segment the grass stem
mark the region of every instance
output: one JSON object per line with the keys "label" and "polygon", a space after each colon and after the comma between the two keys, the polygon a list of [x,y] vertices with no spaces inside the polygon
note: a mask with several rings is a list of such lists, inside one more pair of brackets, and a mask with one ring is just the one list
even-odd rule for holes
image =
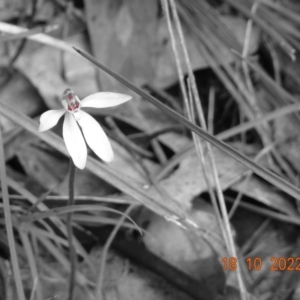
{"label": "grass stem", "polygon": [[12,218],[9,199],[7,180],[6,172],[6,168],[4,155],[4,151],[1,127],[0,129],[0,175],[2,194],[3,202],[5,217],[5,222],[8,240],[10,255],[14,276],[16,286],[17,290],[18,300],[25,300],[25,297],[21,278],[21,274],[18,261],[16,248],[14,235],[13,230]]}

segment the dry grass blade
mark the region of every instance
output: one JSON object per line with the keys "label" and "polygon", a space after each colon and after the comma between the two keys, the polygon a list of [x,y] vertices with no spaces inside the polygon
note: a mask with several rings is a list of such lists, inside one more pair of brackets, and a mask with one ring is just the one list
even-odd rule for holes
{"label": "dry grass blade", "polygon": [[[52,242],[48,240],[49,239],[43,237],[39,237],[38,239],[44,246],[53,256],[61,265],[66,271],[69,271],[70,270],[70,266],[69,262],[62,252],[55,247]],[[78,283],[82,286],[86,286],[90,283],[86,277],[81,273],[78,270],[76,273],[76,279]]]}
{"label": "dry grass blade", "polygon": [[[196,105],[198,109],[198,114],[202,126],[206,131],[206,125],[200,100],[196,86],[195,79],[191,67],[180,23],[174,1],[168,2],[172,4],[171,5],[173,17],[175,21],[179,39],[183,54],[185,63],[187,67],[189,76],[190,89],[190,93],[189,98],[185,85],[184,80],[184,76],[180,61],[180,52],[176,45],[175,35],[172,24],[167,0],[163,1],[171,41],[176,63],[176,66],[178,73],[181,90],[185,104],[189,121],[195,125],[195,116],[193,106],[194,106],[194,96],[195,98]],[[228,237],[223,225],[221,217],[214,192],[208,179],[207,173],[205,165],[205,160],[204,153],[199,136],[192,132],[193,139],[197,154],[199,158],[203,171],[204,178],[212,201],[215,213],[217,217],[219,223],[219,227],[221,231],[228,250],[229,250],[229,246]],[[208,142],[206,142],[208,150],[208,158],[213,166],[213,157],[212,152],[210,146]],[[213,169],[215,174],[217,170]]]}
{"label": "dry grass blade", "polygon": [[[116,225],[118,221],[114,219],[106,217],[102,217],[98,216],[99,215],[94,216],[83,214],[75,214],[73,217],[74,221],[81,224],[91,225],[92,226],[96,224],[99,225]],[[124,228],[133,229],[135,230],[136,229],[134,225],[130,224],[128,222],[122,225]],[[143,232],[145,233],[144,229]]]}
{"label": "dry grass blade", "polygon": [[[35,294],[37,287],[38,282],[38,278],[35,278],[34,281],[30,297],[29,299],[32,300],[34,300],[35,296]],[[41,297],[40,299],[42,299]]]}
{"label": "dry grass blade", "polygon": [[[197,151],[199,157],[204,171],[204,176],[211,196],[215,211],[223,237],[227,245],[227,249],[231,256],[237,257],[233,236],[231,230],[224,198],[220,184],[214,156],[210,144],[206,141],[208,152],[208,158],[210,162],[216,187],[217,194],[223,218],[221,218],[215,196],[206,174],[205,170],[204,157],[201,143],[199,138],[193,131],[193,137]],[[191,66],[187,50],[181,25],[174,0],[169,0],[179,37],[184,56],[185,62],[188,68],[190,93],[190,103],[186,102],[187,109],[190,121],[195,122],[195,116],[193,108],[193,101],[195,103],[202,128],[207,132],[207,127],[198,91],[196,85],[196,81]],[[243,300],[247,299],[245,286],[239,268],[237,274],[238,281],[241,297]],[[164,1],[165,5],[166,14],[169,26],[169,28],[172,38],[171,20],[168,11],[168,6],[166,1]],[[181,83],[182,91],[186,87]]]}
{"label": "dry grass blade", "polygon": [[293,60],[295,60],[295,50],[293,46],[282,36],[275,30],[266,23],[265,21],[258,17],[254,15],[248,10],[246,6],[240,3],[233,0],[227,0],[228,3],[246,16],[251,19],[255,22],[267,33],[276,41],[277,41],[280,45],[287,53],[292,59]]}
{"label": "dry grass blade", "polygon": [[[54,47],[58,49],[66,51],[71,53],[75,53],[72,49],[68,44],[63,41],[44,34],[43,33],[39,33],[31,36],[28,36],[28,39],[50,46]],[[2,22],[0,22],[0,31],[10,34],[18,34],[23,33],[28,31],[28,29]]]}
{"label": "dry grass blade", "polygon": [[222,140],[227,139],[253,128],[265,122],[270,121],[285,115],[295,113],[295,112],[300,110],[300,103],[295,103],[297,104],[288,105],[281,108],[279,108],[271,112],[266,114],[262,117],[253,120],[248,122],[243,123],[237,126],[231,128],[217,135],[218,138]]}
{"label": "dry grass blade", "polygon": [[0,176],[2,193],[4,210],[5,216],[5,224],[7,233],[9,249],[10,253],[10,257],[12,265],[17,292],[19,300],[25,300],[25,296],[22,283],[21,274],[19,266],[13,230],[12,217],[10,206],[8,190],[7,182],[6,169],[4,154],[4,150],[2,136],[2,131],[0,127]]}
{"label": "dry grass blade", "polygon": [[108,251],[110,246],[118,231],[124,222],[126,218],[134,207],[134,205],[130,205],[126,210],[114,228],[106,242],[102,252],[101,259],[101,265],[100,270],[97,281],[96,288],[96,299],[102,299],[102,289],[104,277],[105,267],[107,256]]}
{"label": "dry grass blade", "polygon": [[[295,225],[300,226],[300,221],[298,217],[292,216],[288,216],[281,213],[276,212],[269,209],[263,208],[253,204],[244,202],[242,200],[239,205],[244,208],[248,210],[256,213],[276,220]],[[234,204],[234,203],[236,199],[226,196],[226,200],[231,203]]]}
{"label": "dry grass blade", "polygon": [[[27,224],[22,226],[26,226],[28,232],[29,232],[36,237],[40,237],[47,238],[53,240],[56,244],[57,248],[63,248],[59,247],[62,245],[66,247],[68,247],[68,245],[67,240],[59,236],[53,231],[48,229],[46,224],[48,224],[46,222],[42,222],[43,226],[48,230],[43,230],[39,228],[32,224],[27,223]],[[77,239],[74,239],[74,244],[76,251],[76,253],[82,257],[90,268],[90,270],[94,273],[96,273],[95,268],[90,259],[87,252],[79,242]]]}
{"label": "dry grass blade", "polygon": [[[92,204],[87,202],[104,203],[124,204],[128,204],[137,203],[134,201],[126,200],[122,199],[105,197],[89,196],[75,196],[74,198],[77,204]],[[61,201],[66,203],[68,199],[68,196],[58,196],[50,195],[45,197],[45,200],[52,200],[58,203]],[[17,195],[11,194],[9,199],[23,200],[27,200],[27,197],[26,197],[22,195]],[[0,192],[0,197],[2,197],[2,195]]]}
{"label": "dry grass blade", "polygon": [[195,14],[195,19],[197,19],[197,23],[201,30],[206,30],[212,33],[214,37],[218,39],[225,45],[230,49],[232,48],[237,51],[241,51],[241,46],[239,42],[228,25],[222,20],[222,15],[208,3],[205,1],[198,1],[193,0],[191,1],[178,1],[178,6],[184,7],[186,11],[189,10]]}
{"label": "dry grass blade", "polygon": [[[147,191],[125,174],[118,170],[111,168],[95,159],[88,157],[86,169],[90,171],[95,175],[103,179],[125,193],[129,195],[150,209],[162,216],[172,219],[175,217],[183,222],[188,219],[188,216],[184,210],[179,207],[176,203],[170,203],[166,201],[163,203],[159,200],[152,198],[147,195]],[[67,156],[69,155],[62,139],[52,132],[46,132],[41,135],[38,131],[38,126],[36,122],[30,118],[18,112],[11,107],[3,103],[2,102],[0,109],[0,113],[10,119],[38,137],[63,154]]]}
{"label": "dry grass blade", "polygon": [[38,28],[31,29],[27,31],[22,32],[17,34],[13,34],[2,36],[0,38],[0,42],[5,42],[18,39],[27,38],[27,37],[42,33],[48,33],[52,31],[56,30],[60,27],[57,25],[49,25],[51,26],[36,27]]}
{"label": "dry grass blade", "polygon": [[[56,216],[72,212],[85,211],[107,211],[122,215],[123,215],[123,213],[117,210],[106,207],[94,205],[77,205],[73,206],[70,206],[58,208],[50,209],[48,211],[41,213],[32,213],[31,215],[25,216],[20,217],[20,220],[24,222],[33,222],[41,219],[48,218],[52,216]],[[128,216],[126,217],[135,225],[138,230],[140,230],[136,223]]]}
{"label": "dry grass blade", "polygon": [[163,104],[158,100],[130,82],[126,79],[100,63],[92,56],[78,49],[74,48],[76,51],[92,63],[121,82],[135,92],[145,99],[169,115],[203,138],[235,159],[250,169],[255,173],[263,178],[270,183],[274,185],[288,194],[300,201],[300,189],[258,164],[254,162],[250,159],[230,146],[223,142],[206,132],[198,126],[190,122],[185,118],[168,107]]}
{"label": "dry grass blade", "polygon": [[43,298],[38,272],[34,253],[28,236],[28,232],[26,229],[26,224],[22,224],[19,231],[22,242],[25,249],[28,260],[33,281],[37,281],[36,286],[36,292],[37,298],[38,300],[42,300]]}
{"label": "dry grass blade", "polygon": [[[180,1],[178,8],[180,15],[184,21],[187,25],[188,30],[195,36],[200,53],[201,53],[210,66],[233,97],[240,106],[248,118],[251,119],[254,117],[253,113],[244,98],[251,98],[241,79],[235,75],[235,73],[232,68],[228,64],[223,62],[222,56],[218,48],[215,47],[215,42],[219,43],[216,36],[212,35],[208,30],[202,30],[194,25],[198,23],[196,23],[195,18],[192,12],[184,7]],[[199,8],[196,12],[199,19]],[[242,96],[240,92],[243,92]],[[238,91],[237,86],[239,89]]]}
{"label": "dry grass blade", "polygon": [[267,0],[260,0],[262,3],[263,4],[273,9],[277,12],[281,14],[289,20],[291,20],[299,25],[300,25],[299,15],[295,12],[289,9],[284,7],[283,5],[279,3],[275,3],[271,1]]}

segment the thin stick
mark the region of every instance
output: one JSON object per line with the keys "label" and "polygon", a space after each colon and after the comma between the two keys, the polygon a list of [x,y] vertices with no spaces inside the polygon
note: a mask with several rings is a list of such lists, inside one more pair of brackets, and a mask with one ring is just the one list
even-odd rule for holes
{"label": "thin stick", "polygon": [[[76,271],[76,265],[77,261],[76,252],[73,243],[72,217],[73,213],[71,212],[67,214],[66,218],[67,236],[68,234],[69,251],[70,267],[69,288],[68,299],[71,300],[73,299],[74,289],[75,285]],[[74,188],[75,174],[76,168],[71,158],[70,159],[69,180],[69,195],[68,206],[70,206],[74,205]]]}
{"label": "thin stick", "polygon": [[2,194],[3,202],[5,217],[5,222],[8,240],[9,249],[10,253],[11,261],[13,269],[14,277],[17,290],[18,300],[25,300],[25,297],[21,278],[21,274],[18,262],[17,254],[14,235],[13,231],[12,218],[10,207],[6,173],[6,168],[5,164],[4,151],[2,136],[2,131],[0,127],[0,174]]}

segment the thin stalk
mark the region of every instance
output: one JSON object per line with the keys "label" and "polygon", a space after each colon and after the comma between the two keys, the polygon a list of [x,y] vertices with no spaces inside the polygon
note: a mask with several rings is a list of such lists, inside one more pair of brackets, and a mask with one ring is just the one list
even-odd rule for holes
{"label": "thin stalk", "polygon": [[[71,300],[73,299],[75,283],[76,275],[76,271],[77,257],[73,242],[73,238],[72,217],[73,213],[71,212],[66,215],[66,222],[67,232],[69,247],[70,272],[69,282],[69,286],[68,299]],[[71,158],[70,159],[69,180],[69,195],[68,206],[73,206],[74,204],[74,190],[75,174],[76,168]]]}
{"label": "thin stalk", "polygon": [[25,296],[22,282],[21,278],[21,274],[18,261],[16,248],[14,235],[13,231],[12,218],[9,199],[6,171],[3,142],[2,137],[2,131],[0,127],[0,174],[2,194],[4,210],[5,218],[5,222],[8,240],[10,255],[14,276],[16,286],[17,290],[18,300],[25,300]]}

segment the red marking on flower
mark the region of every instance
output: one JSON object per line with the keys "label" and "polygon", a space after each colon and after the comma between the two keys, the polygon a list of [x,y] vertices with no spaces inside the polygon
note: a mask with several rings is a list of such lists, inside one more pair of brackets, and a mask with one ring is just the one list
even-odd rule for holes
{"label": "red marking on flower", "polygon": [[67,97],[69,101],[72,101],[74,98],[73,94],[71,93],[69,93]]}
{"label": "red marking on flower", "polygon": [[79,103],[77,102],[74,103],[73,101],[73,103],[69,103],[68,106],[68,111],[74,111],[78,109],[79,107]]}

